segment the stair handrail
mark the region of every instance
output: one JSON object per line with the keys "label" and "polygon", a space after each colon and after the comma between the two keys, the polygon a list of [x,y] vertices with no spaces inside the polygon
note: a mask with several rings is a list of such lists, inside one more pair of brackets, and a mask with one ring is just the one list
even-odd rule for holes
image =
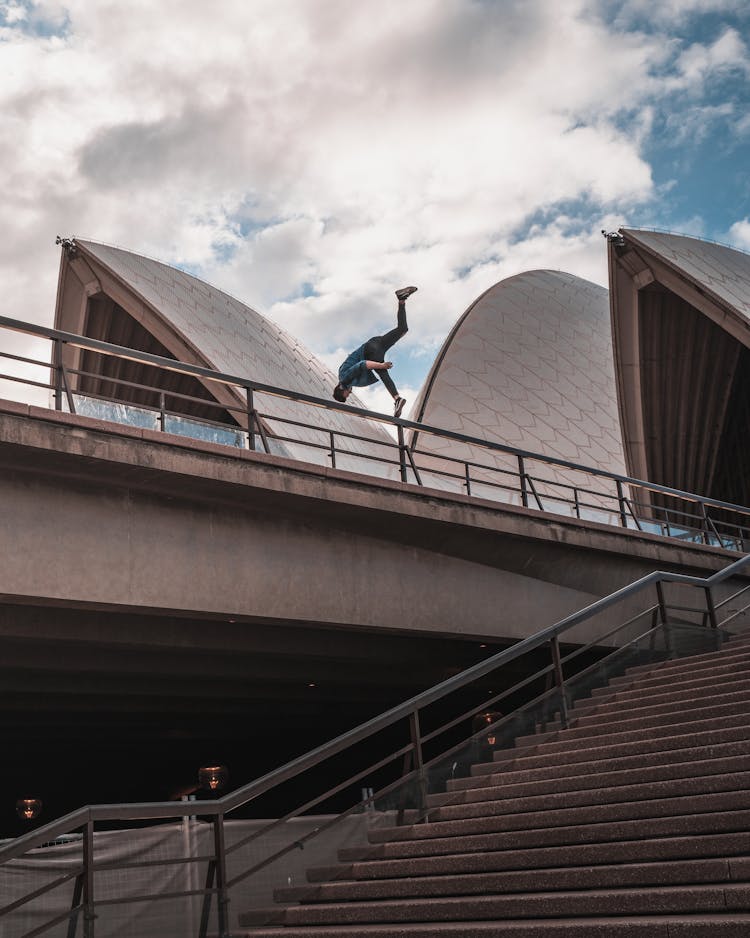
{"label": "stair handrail", "polygon": [[[169,371],[215,381],[220,384],[243,388],[247,391],[265,394],[393,426],[398,429],[428,434],[527,460],[584,473],[659,495],[667,495],[676,499],[734,512],[750,517],[750,507],[710,497],[622,474],[494,441],[476,437],[428,424],[395,417],[362,408],[356,408],[331,400],[265,383],[198,365],[183,362],[76,334],[7,317],[0,316],[0,328],[46,338],[55,342],[156,366]],[[439,458],[439,454],[418,452],[416,454]]]}
{"label": "stair handrail", "polygon": [[[337,754],[418,711],[496,669],[543,645],[596,615],[654,585],[667,583],[694,586],[711,592],[715,586],[738,574],[750,565],[749,553],[706,578],[664,571],[652,572],[573,613],[553,624],[424,691],[232,792],[211,801],[200,802],[200,815],[206,817],[223,815],[242,806]],[[35,847],[51,842],[57,837],[95,821],[120,821],[183,817],[196,814],[196,802],[154,802],[88,805],[17,838],[0,848],[0,864],[18,857]]]}

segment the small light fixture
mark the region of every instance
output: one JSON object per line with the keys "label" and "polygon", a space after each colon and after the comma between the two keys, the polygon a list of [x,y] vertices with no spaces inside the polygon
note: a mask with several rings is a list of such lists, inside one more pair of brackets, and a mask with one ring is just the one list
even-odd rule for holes
{"label": "small light fixture", "polygon": [[475,715],[473,722],[473,731],[475,735],[480,733],[485,730],[485,738],[488,745],[494,746],[497,740],[497,733],[494,724],[498,722],[502,717],[502,713],[497,711],[489,711]]}
{"label": "small light fixture", "polygon": [[217,792],[224,788],[228,780],[228,770],[226,766],[222,765],[213,765],[209,766],[202,766],[198,771],[199,785],[202,789],[213,792]]}
{"label": "small light fixture", "polygon": [[41,799],[35,798],[21,798],[16,803],[16,811],[19,817],[23,820],[30,821],[36,819],[41,813],[43,805]]}

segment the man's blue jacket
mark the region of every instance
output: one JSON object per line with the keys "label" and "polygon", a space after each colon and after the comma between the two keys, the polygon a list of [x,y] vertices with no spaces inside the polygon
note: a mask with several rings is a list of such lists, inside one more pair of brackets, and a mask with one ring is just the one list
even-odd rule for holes
{"label": "man's blue jacket", "polygon": [[342,364],[339,369],[338,375],[340,384],[345,387],[350,387],[355,386],[362,387],[370,385],[378,381],[377,377],[372,370],[366,368],[364,350],[367,343],[365,343],[349,355]]}

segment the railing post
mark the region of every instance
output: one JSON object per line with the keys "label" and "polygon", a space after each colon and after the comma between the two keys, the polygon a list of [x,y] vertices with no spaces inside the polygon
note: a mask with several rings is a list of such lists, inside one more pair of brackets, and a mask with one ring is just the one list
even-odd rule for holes
{"label": "railing post", "polygon": [[161,432],[165,432],[166,421],[165,402],[165,395],[162,391],[159,395],[159,424]]}
{"label": "railing post", "polygon": [[578,488],[574,486],[573,490],[574,500],[574,504],[576,517],[580,520],[581,516],[580,509],[580,504]]}
{"label": "railing post", "polygon": [[55,409],[59,411],[62,410],[62,393],[63,389],[62,382],[62,343],[60,339],[54,340],[53,353],[54,389],[54,399]]}
{"label": "railing post", "polygon": [[468,461],[465,464],[465,486],[467,495],[471,495],[471,488],[470,467]]}
{"label": "railing post", "polygon": [[80,910],[79,908],[83,891],[84,877],[83,872],[76,877],[71,903],[71,913],[68,926],[67,934],[67,938],[75,938],[77,931],[78,922]]}
{"label": "railing post", "polygon": [[199,927],[198,938],[207,938],[209,922],[212,893],[215,879],[216,863],[215,859],[208,862],[206,875],[200,922]]}
{"label": "railing post", "polygon": [[330,453],[331,464],[332,468],[336,468],[336,458],[335,439],[335,435],[333,431],[329,431]]}
{"label": "railing post", "polygon": [[554,635],[550,640],[551,649],[556,683],[560,694],[560,708],[561,724],[563,728],[567,728],[568,724],[568,714],[567,701],[565,691],[564,680],[558,636]]}
{"label": "railing post", "polygon": [[228,909],[229,899],[227,890],[226,859],[224,820],[223,814],[217,814],[214,820],[214,837],[216,864],[217,912],[219,938],[230,938]]}
{"label": "railing post", "polygon": [[709,545],[711,544],[710,529],[709,521],[706,506],[704,502],[700,502],[702,519],[703,520],[704,528],[702,532],[702,537],[703,543]]}
{"label": "railing post", "polygon": [[524,458],[520,454],[517,458],[518,462],[518,471],[519,477],[521,498],[523,507],[528,508],[529,504]]}
{"label": "railing post", "polygon": [[424,768],[419,717],[418,711],[414,710],[410,715],[410,732],[413,751],[413,767],[416,773],[417,783],[417,795],[418,809],[421,821],[424,817],[426,812],[427,800],[427,790],[425,773]]}
{"label": "railing post", "polygon": [[95,938],[95,918],[94,871],[94,821],[88,820],[83,832],[83,861],[84,865],[83,878],[83,938]]}
{"label": "railing post", "polygon": [[704,587],[705,592],[708,617],[711,628],[715,630],[718,629],[718,624],[716,610],[712,590],[710,586]]}
{"label": "railing post", "polygon": [[617,479],[616,484],[621,526],[627,527],[627,522],[626,503],[622,484],[621,480]]}
{"label": "railing post", "polygon": [[660,618],[665,634],[665,646],[668,656],[671,658],[674,652],[671,630],[669,626],[667,607],[664,596],[663,584],[659,581],[656,585],[657,598]]}
{"label": "railing post", "polygon": [[249,387],[246,390],[246,401],[248,425],[248,448],[255,451],[255,426],[256,420],[253,395],[253,389]]}
{"label": "railing post", "polygon": [[400,424],[397,427],[400,473],[401,481],[405,483],[408,482],[406,456],[406,449],[403,428]]}

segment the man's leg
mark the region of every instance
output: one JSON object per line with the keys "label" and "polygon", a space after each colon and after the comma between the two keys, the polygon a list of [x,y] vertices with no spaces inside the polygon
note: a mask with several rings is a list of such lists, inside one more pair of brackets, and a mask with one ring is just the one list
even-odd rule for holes
{"label": "man's leg", "polygon": [[388,350],[402,337],[408,332],[408,326],[406,318],[405,298],[399,298],[397,316],[397,326],[379,338],[382,344],[383,350],[383,354]]}
{"label": "man's leg", "polygon": [[[370,338],[365,345],[363,351],[365,359],[375,362],[385,362],[385,353],[389,347],[386,343],[387,338],[390,333],[383,336],[375,336]],[[395,400],[398,396],[398,392],[388,370],[383,370],[377,369],[376,373],[391,395]]]}
{"label": "man's leg", "polygon": [[[408,332],[408,326],[406,316],[405,302],[407,297],[417,290],[414,286],[395,291],[398,299],[397,326],[382,336],[374,336],[365,344],[364,353],[366,359],[381,362],[385,361],[385,353],[402,337]],[[395,408],[394,412],[396,417],[400,417],[406,401],[401,398],[397,389],[387,370],[377,370],[377,375],[393,398]]]}
{"label": "man's leg", "polygon": [[399,395],[395,385],[387,370],[378,370],[377,375],[390,393],[394,400],[398,399]]}

